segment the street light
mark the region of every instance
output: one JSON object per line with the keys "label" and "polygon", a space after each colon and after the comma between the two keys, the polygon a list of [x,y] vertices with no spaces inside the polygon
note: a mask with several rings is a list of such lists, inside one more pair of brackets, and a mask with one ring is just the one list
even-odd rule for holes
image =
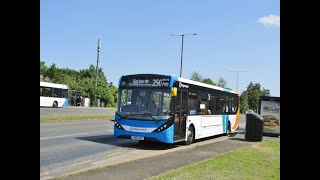
{"label": "street light", "polygon": [[238,73],[241,72],[249,72],[247,71],[229,71],[232,72],[236,72],[237,74],[237,85],[236,90],[238,93]]}
{"label": "street light", "polygon": [[193,35],[197,35],[197,33],[192,33],[194,34],[180,34],[174,35],[176,34],[171,34],[169,35],[176,36],[181,36],[182,38],[182,43],[181,54],[181,58],[180,73],[180,78],[182,75],[182,64],[183,50],[183,44],[184,36]]}

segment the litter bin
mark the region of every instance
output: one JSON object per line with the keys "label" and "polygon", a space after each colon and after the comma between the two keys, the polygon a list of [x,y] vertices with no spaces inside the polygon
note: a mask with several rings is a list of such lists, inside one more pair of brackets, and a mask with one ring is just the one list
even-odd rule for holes
{"label": "litter bin", "polygon": [[253,141],[255,142],[260,141],[260,143],[263,139],[263,128],[264,126],[263,117],[256,113],[252,112],[246,114],[246,118],[245,135],[245,139],[249,141]]}

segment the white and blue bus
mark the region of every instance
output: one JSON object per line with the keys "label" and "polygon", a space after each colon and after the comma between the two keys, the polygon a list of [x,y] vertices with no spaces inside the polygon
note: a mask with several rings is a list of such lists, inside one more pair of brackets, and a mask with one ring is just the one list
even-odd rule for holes
{"label": "white and blue bus", "polygon": [[122,76],[119,81],[118,106],[115,117],[114,134],[115,138],[123,138],[134,139],[144,141],[156,141],[166,143],[174,143],[184,141],[186,145],[193,143],[195,139],[198,139],[216,135],[234,133],[238,126],[240,119],[239,94],[229,89],[223,88],[202,83],[174,76],[151,74],[137,74]]}
{"label": "white and blue bus", "polygon": [[64,107],[68,105],[68,93],[69,89],[68,85],[60,84],[53,83],[43,82],[40,81],[40,107]]}

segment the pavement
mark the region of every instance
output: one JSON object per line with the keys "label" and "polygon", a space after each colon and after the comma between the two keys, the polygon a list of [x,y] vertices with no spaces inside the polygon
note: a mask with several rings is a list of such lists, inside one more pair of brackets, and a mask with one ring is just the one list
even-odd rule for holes
{"label": "pavement", "polygon": [[[107,179],[122,179],[139,180],[154,176],[167,171],[181,167],[187,166],[195,163],[218,155],[223,153],[250,146],[258,142],[250,142],[245,140],[244,136],[243,129],[239,129],[236,134],[231,134],[229,137],[225,136],[214,137],[197,140],[194,144],[184,147],[173,148],[167,145],[168,149],[163,149],[163,153],[155,155],[149,150],[155,147],[159,147],[163,148],[165,146],[160,146],[156,143],[149,143],[140,147],[140,151],[136,151],[134,154],[123,156],[119,161],[119,157],[112,163],[102,163],[93,170],[84,171],[55,178],[53,179],[80,180],[85,180],[90,179],[94,180]],[[279,140],[281,139],[278,137],[264,136],[262,141]],[[149,151],[149,155],[145,153]]]}

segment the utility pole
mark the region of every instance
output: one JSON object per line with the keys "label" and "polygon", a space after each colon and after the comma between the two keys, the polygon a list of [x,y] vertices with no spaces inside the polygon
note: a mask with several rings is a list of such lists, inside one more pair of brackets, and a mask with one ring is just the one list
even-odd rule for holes
{"label": "utility pole", "polygon": [[194,34],[181,34],[177,35],[171,34],[169,35],[176,36],[181,36],[182,38],[182,44],[181,53],[181,57],[180,72],[180,78],[182,75],[182,62],[183,54],[183,50],[184,36],[193,35],[197,35],[197,33],[192,33]]}
{"label": "utility pole", "polygon": [[98,74],[98,68],[99,58],[100,44],[100,38],[98,39],[97,52],[97,59],[96,74],[96,81],[95,88],[97,88]]}
{"label": "utility pole", "polygon": [[249,72],[247,71],[229,71],[232,72],[236,72],[237,74],[237,83],[236,90],[238,93],[238,73],[241,72]]}

